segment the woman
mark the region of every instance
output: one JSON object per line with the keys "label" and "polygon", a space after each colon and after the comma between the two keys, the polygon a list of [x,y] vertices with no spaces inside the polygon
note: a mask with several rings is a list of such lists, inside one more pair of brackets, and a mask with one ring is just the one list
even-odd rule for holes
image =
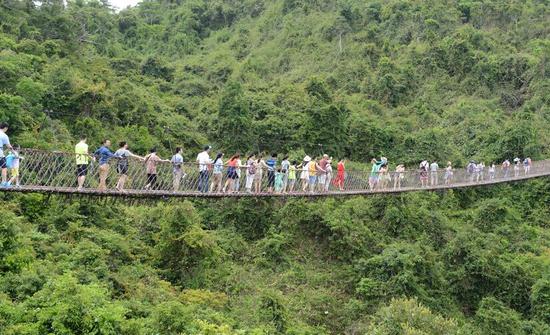
{"label": "woman", "polygon": [[309,166],[308,166],[311,161],[310,157],[306,155],[301,165],[302,170],[300,178],[302,183],[302,192],[306,192],[309,182]]}
{"label": "woman", "polygon": [[381,189],[386,189],[388,185],[388,184],[391,180],[391,178],[389,174],[389,169],[387,164],[382,164],[379,171],[379,185]]}
{"label": "woman", "polygon": [[223,161],[223,153],[219,152],[213,162],[213,168],[212,181],[210,189],[210,192],[214,192],[216,188],[216,192],[221,192],[222,190],[222,183]]}
{"label": "woman", "polygon": [[492,162],[489,167],[488,172],[490,181],[495,179],[496,167],[494,163],[495,162]]}
{"label": "woman", "polygon": [[144,158],[140,156],[134,154],[129,151],[127,142],[123,141],[119,143],[119,148],[114,154],[115,157],[118,158],[117,167],[117,173],[119,174],[119,178],[116,185],[116,190],[121,191],[119,192],[124,192],[124,187],[128,176],[127,176],[129,165],[129,157],[133,157],[144,161]]}
{"label": "woman", "polygon": [[452,164],[449,160],[447,163],[447,167],[445,169],[445,175],[444,177],[445,181],[445,185],[449,185],[452,183],[453,175],[453,171]]}
{"label": "woman", "polygon": [[324,173],[326,173],[326,171],[320,167],[315,158],[314,158],[308,163],[309,183],[310,193],[314,193],[317,180],[317,172]]}
{"label": "woman", "polygon": [[235,181],[239,178],[237,170],[239,169],[238,161],[240,157],[240,154],[236,154],[229,159],[226,163],[228,167],[227,174],[227,178],[222,192],[225,193],[227,189],[230,193],[234,192],[234,189]]}
{"label": "woman", "polygon": [[369,188],[372,192],[377,186],[379,181],[379,175],[380,169],[382,162],[377,161],[374,157],[371,161],[372,165],[371,172],[369,178]]}
{"label": "woman", "polygon": [[327,162],[327,164],[325,168],[326,173],[325,175],[326,177],[325,178],[324,191],[327,192],[329,191],[330,186],[333,175],[332,170],[333,172],[332,165],[332,156]]}
{"label": "woman", "polygon": [[178,191],[181,183],[182,178],[184,178],[186,174],[184,173],[183,168],[183,158],[181,154],[182,150],[180,147],[176,147],[175,152],[170,161],[172,163],[173,177],[173,191],[176,192]]}
{"label": "woman", "polygon": [[248,193],[252,193],[252,187],[255,175],[257,171],[255,161],[255,155],[253,154],[247,158],[246,165],[246,181],[245,188],[247,192]]}
{"label": "woman", "polygon": [[160,162],[171,162],[168,160],[164,160],[160,158],[157,154],[157,148],[152,148],[147,156],[144,157],[145,162],[146,166],[147,179],[147,183],[145,186],[145,190],[153,189],[157,189],[157,164]]}
{"label": "woman", "polygon": [[287,188],[288,184],[288,179],[290,164],[290,160],[289,162],[288,156],[284,156],[282,161],[281,164],[281,172],[283,175],[283,180],[282,193],[286,193]]}
{"label": "woman", "polygon": [[427,165],[423,164],[421,164],[420,167],[420,176],[421,186],[423,187],[427,187],[428,185],[428,169]]}
{"label": "woman", "polygon": [[402,179],[404,179],[405,168],[403,164],[399,164],[396,168],[395,170],[394,181],[394,189],[400,189],[402,185]]}
{"label": "woman", "polygon": [[343,191],[344,187],[345,175],[345,160],[341,158],[337,165],[337,175],[335,179],[333,181],[334,186],[338,187],[339,191]]}
{"label": "woman", "polygon": [[242,168],[246,168],[246,165],[243,165],[242,162],[240,155],[238,159],[237,157],[237,166],[236,170],[237,174],[237,178],[234,183],[234,191],[238,193],[239,191],[240,193],[240,188],[241,184],[240,184],[242,179],[241,175],[242,171]]}
{"label": "woman", "polygon": [[264,169],[268,171],[269,167],[263,159],[259,156],[255,163],[256,171],[254,182],[255,190],[256,193],[260,193],[262,184],[263,172]]}

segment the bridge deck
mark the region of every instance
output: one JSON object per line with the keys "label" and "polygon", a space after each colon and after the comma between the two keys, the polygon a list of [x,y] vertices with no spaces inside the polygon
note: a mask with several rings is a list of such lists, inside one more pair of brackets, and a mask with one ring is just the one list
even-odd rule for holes
{"label": "bridge deck", "polygon": [[122,192],[112,189],[101,191],[96,188],[86,188],[79,190],[75,187],[28,185],[24,185],[17,187],[0,188],[0,192],[38,193],[53,194],[61,194],[82,195],[106,197],[145,198],[224,198],[228,197],[237,198],[252,197],[256,198],[273,197],[329,197],[363,195],[386,194],[393,194],[418,191],[432,191],[473,187],[490,185],[520,181],[535,178],[550,176],[550,171],[542,171],[530,172],[527,176],[522,171],[520,176],[503,178],[487,179],[471,182],[468,181],[456,182],[449,185],[440,184],[435,186],[422,187],[417,185],[413,186],[404,186],[400,188],[393,188],[393,186],[383,189],[367,190],[369,189],[349,190],[340,191],[338,190],[332,190],[325,192],[311,192],[273,193],[264,192],[254,193],[248,193],[243,191],[231,193],[211,192],[203,193],[196,191],[180,191],[176,192],[168,190],[151,190],[129,189]]}

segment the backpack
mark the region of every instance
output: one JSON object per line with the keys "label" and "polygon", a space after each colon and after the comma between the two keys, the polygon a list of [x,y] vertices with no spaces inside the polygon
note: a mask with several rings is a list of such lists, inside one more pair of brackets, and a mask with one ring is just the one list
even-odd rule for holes
{"label": "backpack", "polygon": [[314,175],[316,172],[316,163],[314,162],[310,162],[308,166],[308,170],[310,174],[310,175]]}
{"label": "backpack", "polygon": [[248,166],[248,172],[251,176],[252,175],[256,174],[256,170],[257,170],[256,166],[254,162],[251,162],[253,163]]}

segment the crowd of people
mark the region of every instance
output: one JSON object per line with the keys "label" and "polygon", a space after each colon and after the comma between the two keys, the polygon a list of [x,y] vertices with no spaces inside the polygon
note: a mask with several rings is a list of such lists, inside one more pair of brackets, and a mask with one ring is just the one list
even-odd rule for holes
{"label": "crowd of people", "polygon": [[[281,194],[299,192],[321,193],[333,190],[344,191],[347,185],[346,160],[341,158],[337,161],[325,153],[318,158],[307,155],[300,161],[292,160],[286,155],[279,160],[279,155],[274,153],[265,158],[258,154],[251,154],[245,157],[237,153],[226,159],[221,151],[211,158],[211,146],[206,146],[196,157],[197,178],[196,191],[203,193],[231,193],[244,191],[248,193],[260,193],[264,192]],[[170,163],[172,168],[172,190],[178,192],[186,175],[181,147],[177,147],[171,159],[162,159],[153,147],[145,157],[135,154],[129,150],[127,141],[120,142],[117,150],[111,151],[111,140],[104,140],[98,149],[91,153],[84,135],[75,146],[76,177],[78,190],[83,190],[91,162],[97,162],[99,173],[98,190],[107,190],[107,179],[113,164],[119,177],[114,189],[124,193],[128,175],[130,157],[143,162],[146,176],[145,190],[159,189],[157,165],[161,163]],[[421,188],[440,185],[440,176],[444,185],[453,185],[455,170],[450,161],[441,169],[437,161],[422,161],[417,169],[408,172],[403,164],[399,164],[391,171],[387,157],[371,160],[372,166],[366,187],[370,190],[399,189],[411,180],[406,180],[407,171],[409,176],[418,176]],[[20,147],[16,145],[11,145],[7,135],[8,123],[0,123],[0,166],[2,173],[1,187],[19,186],[19,171],[20,161],[24,158],[19,155]],[[466,166],[465,172],[470,182],[477,182],[496,179],[498,167],[492,162],[487,168],[483,162],[470,161]],[[500,166],[500,178],[518,177],[523,169],[525,176],[531,172],[532,160],[528,157],[523,159],[517,158],[513,159],[513,164],[507,159]],[[9,154],[5,156],[4,147]]]}

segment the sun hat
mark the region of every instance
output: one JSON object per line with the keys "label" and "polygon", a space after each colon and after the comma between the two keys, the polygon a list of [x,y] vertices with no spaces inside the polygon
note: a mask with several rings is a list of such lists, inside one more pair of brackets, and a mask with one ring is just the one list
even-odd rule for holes
{"label": "sun hat", "polygon": [[307,155],[304,157],[304,161],[306,162],[310,162],[311,161],[311,157]]}

